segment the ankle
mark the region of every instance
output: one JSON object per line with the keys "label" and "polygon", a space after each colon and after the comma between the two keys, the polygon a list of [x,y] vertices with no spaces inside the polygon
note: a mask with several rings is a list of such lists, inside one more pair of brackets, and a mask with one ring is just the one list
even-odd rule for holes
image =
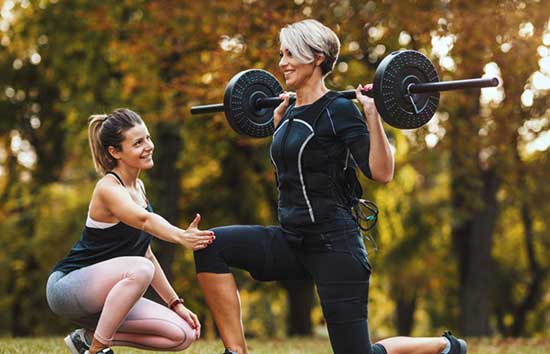
{"label": "ankle", "polygon": [[226,348],[224,354],[247,354],[247,352],[243,347],[239,346],[231,346]]}
{"label": "ankle", "polygon": [[92,354],[92,353],[94,354],[108,347],[109,346],[101,342],[94,337],[93,338],[92,343],[90,346],[89,353]]}

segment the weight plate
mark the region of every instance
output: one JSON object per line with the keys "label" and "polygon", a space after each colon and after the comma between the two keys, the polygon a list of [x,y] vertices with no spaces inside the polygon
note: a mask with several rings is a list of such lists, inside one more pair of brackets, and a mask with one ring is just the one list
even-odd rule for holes
{"label": "weight plate", "polygon": [[434,66],[428,58],[419,52],[411,50],[406,50],[392,53],[382,60],[376,71],[373,86],[375,104],[380,115],[390,125],[400,129],[414,129],[422,126],[428,122],[436,112],[439,101],[439,92],[433,92],[409,95],[406,88],[411,84],[420,83],[439,82],[439,78]]}
{"label": "weight plate", "polygon": [[231,127],[240,134],[258,138],[266,137],[272,135],[274,130],[273,115],[274,108],[264,108],[258,109],[255,105],[255,101],[260,98],[271,97],[277,97],[283,90],[279,82],[273,75],[266,71],[257,69],[250,69],[239,73],[232,78],[226,87],[224,95],[224,109],[226,117]]}

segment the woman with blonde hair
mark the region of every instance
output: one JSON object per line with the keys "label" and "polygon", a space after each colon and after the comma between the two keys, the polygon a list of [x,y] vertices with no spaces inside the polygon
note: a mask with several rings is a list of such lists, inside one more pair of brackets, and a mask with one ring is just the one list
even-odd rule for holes
{"label": "woman with blonde hair", "polygon": [[362,93],[363,88],[370,89],[371,85],[357,86],[356,97],[362,107],[365,118],[352,102],[327,88],[323,80],[332,71],[339,54],[340,42],[332,30],[315,20],[305,20],[284,27],[280,33],[280,66],[287,86],[295,91],[296,103],[290,104],[288,93],[280,95],[282,102],[274,112],[275,130],[270,150],[271,159],[275,169],[279,193],[278,210],[279,226],[228,226],[215,228],[217,240],[209,248],[195,252],[195,261],[199,280],[228,354],[233,353],[246,354],[247,350],[241,318],[239,297],[235,281],[228,267],[237,267],[249,271],[254,278],[260,281],[313,279],[316,285],[333,350],[337,354],[466,354],[466,343],[447,332],[441,337],[418,338],[394,337],[371,344],[368,325],[368,289],[372,270],[362,238],[358,222],[352,210],[359,207],[362,192],[355,173],[357,167],[369,178],[382,184],[392,181],[394,170],[394,158],[379,115],[372,99]]}
{"label": "woman with blonde hair", "polygon": [[[140,172],[152,168],[154,146],[146,126],[139,115],[128,109],[118,109],[107,115],[93,115],[89,122],[89,141],[95,168],[102,176],[97,183],[91,198],[86,223],[80,238],[74,245],[67,256],[54,266],[47,283],[47,301],[53,312],[84,327],[76,330],[64,339],[72,354],[93,353],[113,353],[109,346],[120,345],[153,350],[177,351],[184,350],[200,336],[200,324],[196,315],[183,305],[183,301],[176,293],[166,277],[150,246],[152,237],[181,245],[192,250],[205,249],[214,239],[214,232],[198,230],[200,218],[198,213],[187,229],[178,228],[154,212],[146,196],[144,185],[138,177]],[[164,301],[166,307],[142,297],[150,285]]]}

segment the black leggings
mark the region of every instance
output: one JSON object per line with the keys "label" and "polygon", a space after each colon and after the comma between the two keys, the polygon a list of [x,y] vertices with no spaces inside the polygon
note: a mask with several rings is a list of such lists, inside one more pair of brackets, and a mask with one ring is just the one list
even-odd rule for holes
{"label": "black leggings", "polygon": [[227,226],[213,229],[217,238],[212,245],[195,253],[196,272],[220,273],[230,273],[229,267],[237,267],[248,271],[256,279],[261,281],[313,279],[316,285],[323,311],[327,324],[332,347],[335,354],[386,354],[385,348],[379,344],[371,345],[368,327],[368,291],[371,269],[361,235],[357,228],[311,234],[302,234],[292,233],[275,226]]}

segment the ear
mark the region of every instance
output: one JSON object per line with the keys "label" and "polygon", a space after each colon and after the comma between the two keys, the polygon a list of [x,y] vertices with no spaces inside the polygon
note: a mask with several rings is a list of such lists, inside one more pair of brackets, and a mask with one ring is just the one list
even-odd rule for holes
{"label": "ear", "polygon": [[119,160],[121,157],[121,151],[120,151],[113,146],[109,146],[107,150],[108,152],[114,159]]}
{"label": "ear", "polygon": [[320,66],[325,60],[325,55],[323,54],[316,54],[315,57],[315,61],[314,61],[316,66]]}

